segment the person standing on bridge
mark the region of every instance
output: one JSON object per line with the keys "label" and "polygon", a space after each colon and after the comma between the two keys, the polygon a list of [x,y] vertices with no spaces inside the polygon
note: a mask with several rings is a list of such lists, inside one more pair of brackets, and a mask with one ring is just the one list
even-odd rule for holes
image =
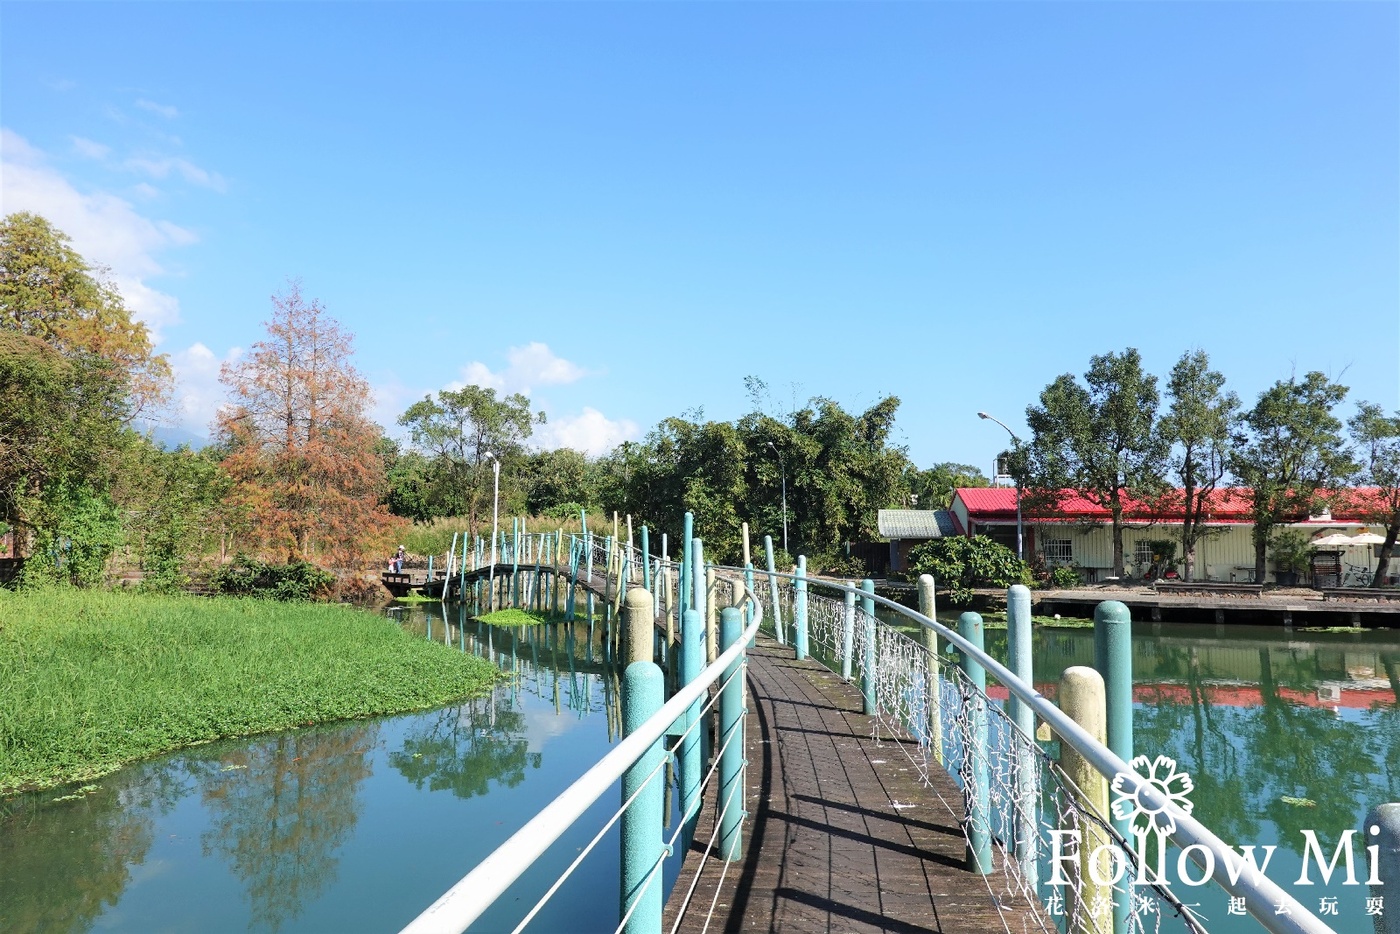
{"label": "person standing on bridge", "polygon": [[398,547],[394,560],[394,567],[395,573],[402,573],[403,566],[406,554],[404,545],[400,544]]}

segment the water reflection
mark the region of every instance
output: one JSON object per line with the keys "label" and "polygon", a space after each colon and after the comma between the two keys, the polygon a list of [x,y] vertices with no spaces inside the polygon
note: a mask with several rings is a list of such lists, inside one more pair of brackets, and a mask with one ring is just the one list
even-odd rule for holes
{"label": "water reflection", "polygon": [[191,771],[202,787],[201,797],[209,815],[209,828],[200,836],[204,855],[222,858],[243,885],[250,910],[251,926],[276,932],[336,880],[338,852],[353,832],[360,813],[359,784],[372,773],[370,753],[376,742],[377,724],[365,723],[346,728],[302,731],[257,741],[222,758],[192,763]]}
{"label": "water reflection", "polygon": [[447,790],[461,799],[486,794],[494,782],[505,787],[514,787],[524,780],[526,768],[538,769],[542,763],[542,751],[531,752],[523,714],[509,708],[509,698],[499,691],[491,697],[436,712],[408,732],[399,751],[389,753],[389,763],[418,789]]}

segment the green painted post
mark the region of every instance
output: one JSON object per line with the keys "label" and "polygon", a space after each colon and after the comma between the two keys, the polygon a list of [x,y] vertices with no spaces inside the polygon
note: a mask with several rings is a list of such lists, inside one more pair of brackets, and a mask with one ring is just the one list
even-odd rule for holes
{"label": "green painted post", "polygon": [[[1036,788],[1037,757],[1030,745],[1034,744],[1035,728],[1033,711],[1013,695],[1008,701],[1012,719],[1024,737],[1015,743],[1015,796],[1020,805],[1013,833],[1014,851],[1022,874],[1029,882],[1029,890],[1033,891],[1038,881],[1038,836],[1035,815],[1038,796]],[[1008,666],[1018,679],[1028,685],[1033,685],[1031,593],[1026,586],[1018,584],[1008,588],[1007,608],[1008,624]]]}
{"label": "green painted post", "polygon": [[843,595],[844,604],[841,659],[842,665],[841,678],[846,682],[850,682],[852,675],[852,659],[854,647],[855,603],[856,597],[854,592],[846,591]]}
{"label": "green painted post", "polygon": [[[942,736],[941,711],[941,677],[938,635],[932,628],[922,627],[922,641],[925,652],[927,712],[927,728],[934,757],[941,766],[944,762]],[[930,619],[936,619],[935,580],[932,575],[924,574],[918,578],[919,612]]]}
{"label": "green painted post", "polygon": [[[1095,668],[1104,680],[1107,746],[1125,762],[1131,762],[1133,755],[1133,729],[1131,618],[1129,608],[1120,601],[1104,601],[1096,606],[1094,616]],[[1115,934],[1124,934],[1130,927],[1130,899],[1125,896],[1114,899],[1113,928]],[[1130,821],[1113,817],[1114,828],[1126,839],[1132,839]]]}
{"label": "green painted post", "polygon": [[868,715],[874,716],[878,710],[876,667],[877,659],[876,647],[877,631],[874,600],[874,584],[872,579],[863,579],[859,587],[864,594],[861,599],[861,610],[864,615],[864,649],[862,667],[863,710]]}
{"label": "green painted post", "polygon": [[[720,697],[719,743],[721,748],[717,805],[720,812],[719,853],[724,860],[735,861],[742,855],[742,820],[745,814],[744,759],[743,658],[735,661],[725,672],[726,682]],[[726,607],[721,611],[720,628],[721,652],[726,651],[739,640],[743,628],[740,610],[736,607]]]}
{"label": "green painted post", "polygon": [[[663,886],[660,871],[654,871],[664,857],[663,826],[664,779],[660,769],[664,761],[664,738],[660,738],[623,774],[621,793],[623,803],[637,796],[623,813],[621,820],[621,867],[620,914],[632,913],[623,929],[626,934],[654,934],[660,930],[662,922]],[[621,701],[622,732],[631,735],[663,706],[664,678],[660,668],[651,662],[634,662],[624,672]]]}
{"label": "green painted post", "polygon": [[[683,823],[687,826],[687,844],[699,809],[700,784],[702,776],[701,745],[701,727],[695,726],[701,715],[702,703],[697,700],[686,713],[685,726],[689,730],[680,742],[679,771]],[[697,679],[704,667],[703,616],[695,609],[685,609],[682,614],[680,670],[680,687],[688,686]]]}
{"label": "green painted post", "polygon": [[703,543],[700,538],[693,538],[691,552],[691,573],[692,607],[700,613],[703,626],[707,616],[706,569],[704,558]]}
{"label": "green painted post", "polygon": [[650,558],[650,542],[648,526],[643,524],[640,531],[641,541],[641,554],[640,558],[643,570],[643,586],[650,593],[652,589],[652,576]]}
{"label": "green painted post", "polygon": [[692,512],[687,511],[684,515],[681,564],[678,585],[679,608],[681,613],[693,607],[692,594],[693,555],[692,557],[694,520]]}
{"label": "green painted post", "polygon": [[772,605],[771,610],[776,638],[780,645],[786,645],[785,632],[785,627],[781,612],[773,544],[771,536],[765,535],[764,540],[766,563],[770,596]]}
{"label": "green painted post", "polygon": [[[745,585],[748,597],[752,597],[755,593],[755,571],[754,566],[751,562],[747,562],[745,568]],[[744,623],[745,629],[751,624],[753,609],[745,598],[744,605]],[[756,633],[754,638],[750,640],[749,647],[753,648],[756,644]]]}
{"label": "green painted post", "polygon": [[586,575],[589,586],[585,589],[587,613],[590,627],[594,624],[595,604],[594,594],[591,588],[593,575],[593,551],[591,535],[585,532],[583,538],[583,545],[586,563]]}
{"label": "green painted post", "polygon": [[521,608],[519,580],[520,534],[521,519],[516,518],[513,523],[512,560],[511,595],[511,605],[517,608]]}
{"label": "green painted post", "polygon": [[[986,874],[992,871],[991,834],[989,792],[987,713],[985,707],[986,676],[984,667],[964,652],[959,664],[974,689],[973,696],[967,699],[968,735],[964,743],[964,761],[961,767],[966,812],[968,816],[967,839],[967,861],[969,871]],[[975,611],[960,615],[958,633],[980,651],[984,648],[984,630],[982,618]]]}
{"label": "green painted post", "polygon": [[809,645],[808,641],[806,557],[800,554],[797,559],[794,604],[795,656],[798,661],[807,658]]}

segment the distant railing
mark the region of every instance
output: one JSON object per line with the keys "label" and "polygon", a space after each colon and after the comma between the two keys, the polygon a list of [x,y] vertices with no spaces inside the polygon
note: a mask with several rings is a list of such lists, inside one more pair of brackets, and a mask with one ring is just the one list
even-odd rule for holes
{"label": "distant railing", "polygon": [[[566,552],[562,535],[538,539],[534,549],[512,547],[502,564],[524,558],[526,583],[513,582],[509,597],[518,605],[530,605],[532,573],[536,598],[544,594],[543,571],[566,583],[568,612],[572,614],[580,571],[592,585],[591,564],[600,569],[605,594],[627,592],[622,614],[602,613],[627,664],[621,685],[623,739],[589,770],[402,930],[407,934],[465,931],[616,782],[622,781],[621,805],[514,929],[521,932],[614,825],[621,825],[620,932],[658,934],[664,901],[661,872],[668,854],[689,849],[707,789],[716,782],[714,827],[693,880],[688,885],[677,924],[684,915],[706,860],[738,860],[741,851],[745,780],[743,694],[747,647],[763,620],[763,608],[739,578],[720,583],[706,573],[701,540],[694,538],[671,580],[669,559],[644,557],[646,552],[606,537],[601,543],[588,534],[571,536]],[[663,704],[663,673],[652,659],[672,651],[669,638],[658,633],[658,612],[665,617],[665,633],[677,631],[668,613],[674,607],[679,615],[678,691]],[[664,786],[672,772],[679,784],[680,819],[668,837],[665,833]],[[704,741],[710,719],[714,719],[714,754],[705,762]],[[711,616],[723,588],[731,604]],[[711,641],[720,649],[708,667],[704,663]],[[530,569],[530,557],[538,557],[541,565]],[[626,590],[639,577],[643,586]]]}

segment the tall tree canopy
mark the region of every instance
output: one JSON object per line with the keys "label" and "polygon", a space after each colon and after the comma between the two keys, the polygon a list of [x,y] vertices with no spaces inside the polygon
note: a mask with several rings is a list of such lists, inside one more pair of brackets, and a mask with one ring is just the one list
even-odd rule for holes
{"label": "tall tree canopy", "polygon": [[1062,489],[1072,489],[1111,513],[1114,574],[1121,577],[1124,569],[1123,538],[1125,500],[1156,494],[1160,489],[1168,447],[1157,426],[1158,393],[1156,377],[1144,372],[1139,351],[1130,347],[1124,353],[1093,356],[1082,387],[1072,374],[1062,374],[1041,393],[1039,405],[1027,407],[1027,419],[1034,436],[1028,449],[1028,486],[1036,488],[1042,496],[1054,497]]}
{"label": "tall tree canopy", "polygon": [[1236,434],[1230,468],[1243,486],[1250,489],[1256,581],[1264,581],[1268,545],[1275,526],[1290,519],[1305,517],[1318,509],[1319,493],[1349,475],[1355,467],[1341,432],[1342,423],[1332,413],[1349,391],[1319,372],[1310,372],[1302,379],[1279,380],[1261,394],[1254,407],[1242,415],[1242,429]]}
{"label": "tall tree canopy", "polygon": [[424,512],[432,516],[467,515],[470,535],[475,535],[480,517],[492,509],[494,466],[485,455],[494,453],[501,465],[505,485],[525,458],[525,444],[535,425],[545,422],[544,412],[532,414],[529,399],[517,393],[499,399],[494,389],[470,385],[458,390],[443,390],[412,405],[397,421],[409,429],[413,445],[427,460],[423,486]]}
{"label": "tall tree canopy", "polygon": [[1381,406],[1368,402],[1358,403],[1358,412],[1348,423],[1351,435],[1359,449],[1359,470],[1355,480],[1361,486],[1374,488],[1374,492],[1357,490],[1355,508],[1370,521],[1385,527],[1385,540],[1379,552],[1379,561],[1371,586],[1378,587],[1384,582],[1400,531],[1400,411],[1387,418]]}
{"label": "tall tree canopy", "polygon": [[217,417],[217,431],[229,452],[222,465],[236,481],[235,492],[251,514],[251,529],[262,545],[285,554],[288,560],[307,560],[342,568],[356,567],[369,547],[381,546],[394,521],[380,502],[385,486],[384,460],[376,449],[381,432],[366,416],[369,386],[351,365],[352,339],[317,301],[303,299],[299,283],[292,281],[284,294],[272,297],[273,315],[266,325],[268,338],[253,345],[250,356],[225,366],[220,374],[230,399]]}
{"label": "tall tree canopy", "polygon": [[133,316],[105,270],[88,264],[70,245],[70,239],[41,216],[30,213],[14,213],[0,221],[0,327],[39,338],[65,354],[86,353],[108,360],[125,383],[131,402],[127,417],[150,411],[169,391],[170,370],[167,357],[155,353],[147,327]]}
{"label": "tall tree canopy", "polygon": [[1226,476],[1232,435],[1238,416],[1239,399],[1235,394],[1224,390],[1225,376],[1211,368],[1207,354],[1202,349],[1184,353],[1174,366],[1168,380],[1169,409],[1161,422],[1161,433],[1172,446],[1170,465],[1175,480],[1181,485],[1180,502],[1170,504],[1183,509],[1182,539],[1185,579],[1194,580],[1196,546],[1205,533],[1208,505],[1212,493]]}

